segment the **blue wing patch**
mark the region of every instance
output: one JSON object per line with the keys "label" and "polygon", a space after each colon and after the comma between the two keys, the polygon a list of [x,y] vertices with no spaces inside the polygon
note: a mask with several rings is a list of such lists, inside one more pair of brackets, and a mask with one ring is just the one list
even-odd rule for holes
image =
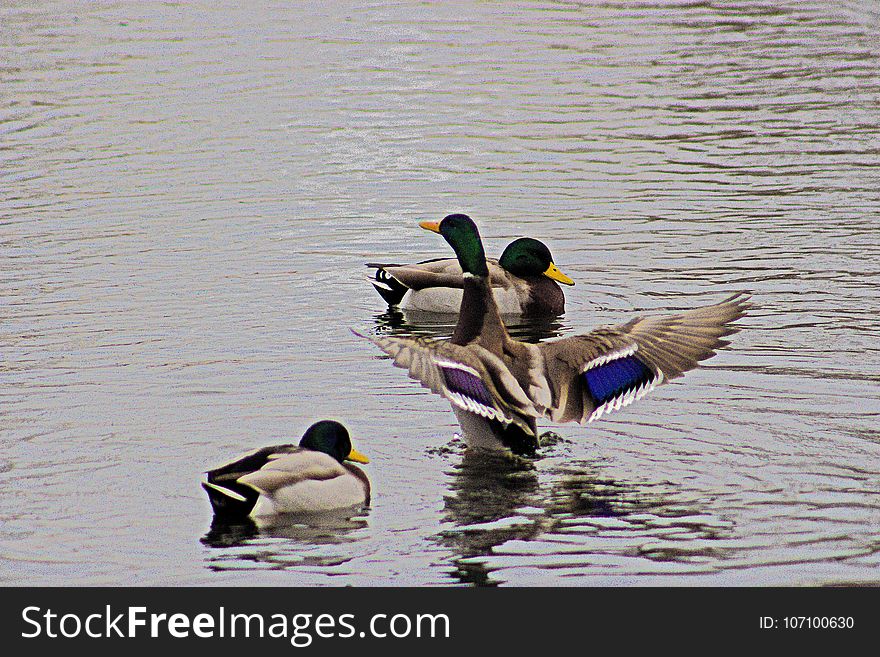
{"label": "blue wing patch", "polygon": [[651,383],[655,378],[653,371],[633,355],[630,355],[614,359],[586,370],[582,375],[590,395],[596,406],[600,406],[644,385]]}

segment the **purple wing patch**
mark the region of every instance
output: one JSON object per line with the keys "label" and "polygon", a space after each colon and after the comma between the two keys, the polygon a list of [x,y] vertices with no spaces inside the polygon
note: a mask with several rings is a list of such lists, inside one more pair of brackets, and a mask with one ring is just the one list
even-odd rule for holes
{"label": "purple wing patch", "polygon": [[475,374],[471,372],[460,368],[438,364],[443,375],[447,389],[453,393],[457,393],[478,403],[491,409],[494,407],[494,402],[490,393],[479,377]]}

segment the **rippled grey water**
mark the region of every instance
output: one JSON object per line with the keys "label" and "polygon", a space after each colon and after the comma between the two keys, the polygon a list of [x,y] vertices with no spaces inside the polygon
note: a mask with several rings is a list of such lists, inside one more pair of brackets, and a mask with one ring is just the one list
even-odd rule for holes
{"label": "rippled grey water", "polygon": [[[880,583],[880,314],[878,40],[880,16],[874,3],[665,2],[417,3],[150,3],[29,1],[0,7],[0,487],[0,582],[8,584],[781,584]],[[444,241],[415,227],[456,210],[477,218],[491,254],[520,234],[545,239],[562,269],[575,278],[564,318],[517,330],[538,339],[623,321],[636,312],[687,308],[750,288],[758,305],[727,352],[632,407],[586,427],[544,425],[560,435],[535,462],[481,459],[462,453],[452,412],[348,329],[449,334],[450,322],[388,313],[364,278],[366,260],[448,254]],[[213,526],[199,473],[248,448],[298,436],[313,419],[330,416],[347,422],[359,448],[373,457],[374,504],[358,517],[274,526]]]}

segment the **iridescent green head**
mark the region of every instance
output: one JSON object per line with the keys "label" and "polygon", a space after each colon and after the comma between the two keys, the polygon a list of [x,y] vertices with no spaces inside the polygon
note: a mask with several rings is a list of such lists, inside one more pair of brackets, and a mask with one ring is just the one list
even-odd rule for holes
{"label": "iridescent green head", "polygon": [[545,275],[549,278],[568,285],[573,285],[574,281],[558,269],[554,263],[549,249],[543,242],[530,238],[519,238],[508,245],[499,259],[499,265],[510,273],[520,277]]}
{"label": "iridescent green head", "polygon": [[314,424],[307,429],[299,444],[303,448],[328,454],[340,462],[347,460],[362,463],[368,463],[369,459],[353,448],[348,431],[341,423],[330,420],[323,420]]}
{"label": "iridescent green head", "polygon": [[488,268],[486,263],[485,254],[477,226],[466,214],[450,214],[439,222],[424,221],[419,224],[422,228],[441,234],[451,246],[455,252],[463,271],[475,276],[488,277]]}

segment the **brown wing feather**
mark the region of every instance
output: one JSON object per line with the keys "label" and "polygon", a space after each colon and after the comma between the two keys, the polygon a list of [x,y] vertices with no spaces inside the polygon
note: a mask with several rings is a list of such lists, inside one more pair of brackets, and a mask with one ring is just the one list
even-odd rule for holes
{"label": "brown wing feather", "polygon": [[354,332],[359,336],[371,341],[391,357],[395,365],[408,370],[410,376],[435,393],[444,397],[454,404],[461,407],[461,400],[447,389],[444,375],[439,364],[446,362],[461,365],[476,373],[493,400],[493,406],[503,422],[520,421],[519,416],[536,417],[540,415],[516,379],[510,372],[501,358],[477,344],[461,345],[420,337],[405,338],[401,337],[367,336]]}

